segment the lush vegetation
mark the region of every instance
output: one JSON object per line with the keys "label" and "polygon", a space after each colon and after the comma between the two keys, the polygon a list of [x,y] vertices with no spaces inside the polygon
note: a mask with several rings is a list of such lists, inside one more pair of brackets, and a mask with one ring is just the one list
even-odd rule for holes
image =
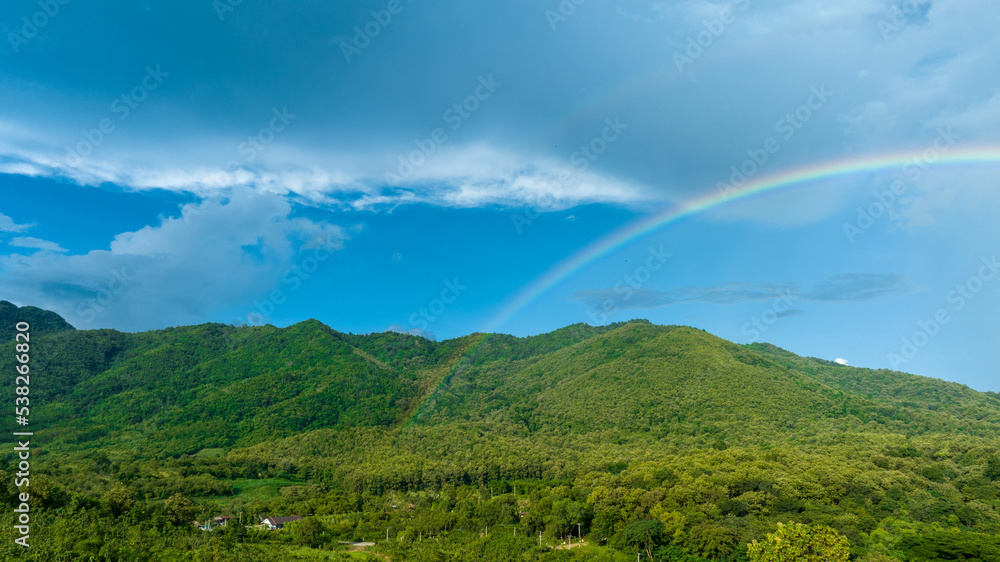
{"label": "lush vegetation", "polygon": [[[635,558],[676,561],[821,559],[894,560],[1000,560],[1000,397],[951,383],[894,372],[865,370],[799,356],[766,344],[736,345],[696,329],[635,321],[600,327],[577,325],[527,339],[481,333],[439,343],[398,333],[342,334],[312,320],[283,329],[210,324],[141,333],[71,330],[35,310],[0,308],[11,326],[19,314],[41,319],[32,334],[32,547],[28,551],[13,543],[16,457],[9,449],[0,460],[6,509],[0,553],[6,559],[65,560],[371,560],[631,560]],[[306,515],[280,532],[254,527],[263,516]],[[191,522],[231,514],[229,526],[202,532]],[[3,372],[13,373],[14,353],[0,354]],[[349,552],[348,542],[374,542],[365,553]]]}
{"label": "lush vegetation", "polygon": [[0,300],[0,341],[7,341],[13,339],[16,332],[16,323],[21,322],[27,322],[37,331],[50,334],[75,328],[56,313],[31,306],[19,307],[6,300]]}

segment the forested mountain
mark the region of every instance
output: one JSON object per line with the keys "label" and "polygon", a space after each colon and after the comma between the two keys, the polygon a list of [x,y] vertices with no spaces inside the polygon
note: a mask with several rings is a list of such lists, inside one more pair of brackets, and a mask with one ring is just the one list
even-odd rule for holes
{"label": "forested mountain", "polygon": [[28,322],[37,333],[53,333],[73,329],[75,328],[56,313],[31,306],[19,307],[6,300],[0,300],[0,341],[6,341],[14,338],[16,331],[16,323],[21,322]]}
{"label": "forested mountain", "polygon": [[[871,560],[1000,559],[1000,542],[994,536],[1000,520],[1000,399],[960,385],[896,372],[855,368],[797,355],[767,344],[737,345],[697,329],[635,321],[596,327],[581,324],[529,338],[479,333],[440,343],[401,333],[343,334],[313,320],[282,329],[208,324],[131,334],[108,330],[75,330],[53,314],[3,303],[0,310],[11,328],[16,314],[43,328],[31,340],[32,505],[37,509],[30,553],[13,544],[12,522],[0,551],[10,559],[179,560],[190,550],[203,560],[340,559],[337,540],[386,539],[372,548],[394,560],[502,560],[631,559],[639,552],[655,560],[743,560],[753,555],[746,545],[779,531],[778,523],[802,523],[844,538],[853,558]],[[313,515],[287,532],[198,531],[189,520],[215,515]],[[18,460],[8,447],[2,463],[9,505],[18,506],[12,481]],[[548,548],[562,537],[583,534],[589,545],[571,550]],[[14,373],[14,351],[0,355],[3,372]]]}

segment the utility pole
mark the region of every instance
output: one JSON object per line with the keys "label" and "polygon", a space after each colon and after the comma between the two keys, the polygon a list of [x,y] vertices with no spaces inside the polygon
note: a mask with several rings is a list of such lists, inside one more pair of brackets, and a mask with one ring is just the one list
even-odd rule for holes
{"label": "utility pole", "polygon": [[541,546],[541,542],[542,534],[540,530],[539,535],[539,546]]}

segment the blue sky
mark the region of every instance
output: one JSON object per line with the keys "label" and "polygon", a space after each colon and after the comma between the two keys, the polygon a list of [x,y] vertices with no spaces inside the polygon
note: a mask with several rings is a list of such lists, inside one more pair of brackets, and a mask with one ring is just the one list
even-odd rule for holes
{"label": "blue sky", "polygon": [[[407,331],[441,339],[489,329],[526,336],[578,322],[597,324],[634,318],[695,326],[736,342],[769,341],[794,352],[874,368],[892,368],[998,391],[1000,208],[1000,78],[995,7],[984,0],[721,2],[560,1],[480,3],[397,0],[354,2],[106,2],[94,7],[67,0],[6,1],[0,16],[0,298],[55,310],[78,328],[109,327],[131,331],[205,322],[289,324],[314,317],[344,332]],[[725,201],[627,242],[576,269],[522,306],[512,305],[547,272],[636,221],[716,196],[741,168],[752,181],[826,163],[867,159],[886,163],[859,174],[829,174],[782,189]],[[858,212],[881,206],[887,211],[869,220]],[[899,153],[923,159],[906,167]]]}

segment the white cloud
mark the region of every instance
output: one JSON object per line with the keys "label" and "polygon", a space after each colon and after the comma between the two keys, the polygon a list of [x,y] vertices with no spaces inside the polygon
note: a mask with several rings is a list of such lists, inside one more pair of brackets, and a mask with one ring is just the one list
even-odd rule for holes
{"label": "white cloud", "polygon": [[9,243],[11,246],[23,248],[37,249],[45,251],[56,252],[62,253],[67,251],[58,244],[50,241],[32,237],[14,237]]}
{"label": "white cloud", "polygon": [[951,169],[939,166],[930,168],[917,182],[908,186],[908,191],[900,198],[898,213],[894,215],[897,225],[908,230],[924,227],[936,227],[962,224],[967,227],[972,224],[974,216],[984,213],[990,217],[987,221],[991,229],[996,212],[1000,210],[1000,192],[996,187],[1000,182],[1000,170],[988,166]]}
{"label": "white cloud", "polygon": [[478,207],[494,205],[508,207],[530,206],[543,210],[557,210],[583,204],[600,202],[624,205],[631,205],[662,199],[662,195],[657,195],[644,186],[590,170],[582,171],[572,165],[569,160],[561,161],[551,158],[530,157],[497,149],[487,145],[474,145],[451,150],[443,150],[440,156],[417,168],[401,182],[401,187],[411,190],[407,199],[452,207]]}
{"label": "white cloud", "polygon": [[337,226],[291,216],[291,205],[278,195],[238,191],[226,200],[217,199],[184,206],[180,218],[163,218],[159,224],[115,236],[108,249],[70,255],[40,252],[29,255],[14,254],[0,258],[0,292],[15,301],[28,303],[58,312],[78,328],[114,327],[127,330],[143,330],[205,321],[232,307],[252,308],[249,304],[281,285],[281,276],[306,254],[313,255],[318,240],[327,250],[339,249],[347,235]]}
{"label": "white cloud", "polygon": [[963,141],[967,144],[971,142],[996,142],[996,133],[1000,128],[1000,90],[989,98],[977,100],[965,107],[947,111],[928,122],[928,127],[932,129],[953,127],[956,131],[962,131],[966,137]]}
{"label": "white cloud", "polygon": [[0,212],[0,232],[22,232],[36,225],[32,224],[18,224],[10,217]]}
{"label": "white cloud", "polygon": [[846,366],[850,364],[849,363],[846,359],[841,358],[837,358],[835,361],[837,364]]}
{"label": "white cloud", "polygon": [[566,161],[522,155],[482,144],[443,148],[413,168],[400,168],[400,159],[408,153],[371,157],[363,164],[352,158],[326,158],[303,151],[290,151],[299,162],[276,157],[269,161],[260,160],[254,168],[239,167],[228,169],[196,165],[163,167],[155,162],[123,164],[115,161],[84,160],[75,166],[40,153],[20,151],[17,156],[23,160],[0,162],[0,173],[65,177],[84,185],[114,184],[138,190],[165,189],[192,193],[202,197],[222,196],[235,188],[246,188],[291,196],[315,204],[367,210],[419,203],[458,208],[496,206],[516,208],[528,206],[547,211],[591,203],[634,205],[663,199],[647,187],[591,170],[581,171]]}
{"label": "white cloud", "polygon": [[417,328],[407,329],[401,325],[395,324],[390,326],[385,330],[388,332],[393,332],[421,337],[431,340],[436,340],[437,339],[436,335],[432,332]]}

